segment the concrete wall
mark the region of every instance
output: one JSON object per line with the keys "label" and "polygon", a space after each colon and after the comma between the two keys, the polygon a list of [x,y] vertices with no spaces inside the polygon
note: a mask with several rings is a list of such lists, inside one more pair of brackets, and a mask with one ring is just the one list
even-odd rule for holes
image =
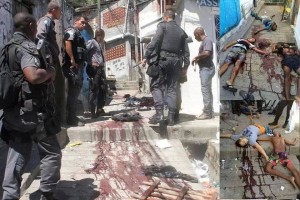
{"label": "concrete wall", "polygon": [[[254,7],[253,2],[253,0],[240,0],[241,11],[242,13],[241,20],[238,26],[237,26],[227,33],[221,38],[220,39],[220,44],[222,48],[229,40],[233,40],[230,38],[234,35],[235,36],[237,36],[237,38],[243,37],[246,32],[247,31],[249,26],[252,24],[253,20],[253,19],[250,15],[251,8],[253,8]],[[257,5],[258,5],[255,9],[256,11],[260,10],[261,6],[263,5],[264,1],[260,0],[257,0]]]}
{"label": "concrete wall", "polygon": [[13,31],[13,27],[12,12],[12,1],[10,0],[1,0],[0,3],[0,47],[1,47],[6,43],[7,43],[12,35]]}
{"label": "concrete wall", "polygon": [[[300,19],[299,14],[296,21],[295,30],[295,36],[298,48],[299,50],[300,48]],[[297,9],[299,9],[298,13],[300,13],[300,5],[299,8]]]}

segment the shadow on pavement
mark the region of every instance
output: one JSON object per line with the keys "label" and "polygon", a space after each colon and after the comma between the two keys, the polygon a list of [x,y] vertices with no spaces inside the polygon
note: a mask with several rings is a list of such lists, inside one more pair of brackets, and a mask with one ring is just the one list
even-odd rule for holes
{"label": "shadow on pavement", "polygon": [[[69,181],[64,180],[60,181],[54,194],[54,199],[60,199],[58,200],[69,199],[75,199],[86,200],[95,199],[100,196],[100,192],[96,190],[93,189],[98,187],[97,186],[93,184],[94,180],[89,178],[79,180]],[[29,197],[30,200],[39,200],[41,197],[41,193],[38,189],[36,191],[30,194]]]}

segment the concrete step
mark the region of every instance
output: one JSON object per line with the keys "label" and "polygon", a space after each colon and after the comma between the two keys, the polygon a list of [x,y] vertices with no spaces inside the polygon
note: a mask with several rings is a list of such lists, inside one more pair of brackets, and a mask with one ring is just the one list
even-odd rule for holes
{"label": "concrete step", "polygon": [[[210,139],[215,138],[218,131],[218,126],[216,125],[218,121],[218,117],[210,120],[206,120],[206,123],[204,124],[199,120],[188,121],[180,123],[174,126],[167,126],[161,127],[157,125],[151,125],[147,123],[149,119],[145,118],[137,122],[116,122],[112,120],[101,121],[89,123],[82,127],[71,127],[67,129],[67,133],[70,141],[76,141],[78,140],[83,142],[104,141],[132,141],[150,139],[159,139],[168,136],[169,139],[179,139],[183,141],[189,141],[197,143],[207,143]],[[153,114],[156,111],[152,111]]]}
{"label": "concrete step", "polygon": [[118,91],[119,90],[136,90],[140,87],[139,86],[137,81],[116,81],[115,85]]}

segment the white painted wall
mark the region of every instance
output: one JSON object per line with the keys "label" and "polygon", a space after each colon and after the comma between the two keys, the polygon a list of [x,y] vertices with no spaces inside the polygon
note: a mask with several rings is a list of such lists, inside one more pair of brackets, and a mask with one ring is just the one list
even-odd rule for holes
{"label": "white painted wall", "polygon": [[[298,48],[299,50],[300,48],[300,18],[298,13],[297,21],[296,19],[295,32],[295,36]],[[298,12],[299,14],[300,12],[300,5],[299,8]]]}
{"label": "white painted wall", "polygon": [[[181,17],[181,21],[180,25],[191,38],[192,36],[193,42],[189,43],[190,55],[191,60],[198,55],[198,51],[201,43],[195,40],[194,35],[194,30],[200,26],[204,28],[207,36],[208,36],[213,40],[214,46],[214,63],[216,68],[218,68],[217,57],[216,44],[217,40],[216,35],[215,21],[214,16],[219,14],[218,12],[218,8],[212,7],[199,7],[195,0],[185,0]],[[182,84],[182,108],[183,112],[195,115],[201,114],[203,106],[201,88],[199,73],[199,66],[193,67],[192,64],[189,68],[187,75],[188,75],[188,82]],[[212,84],[214,100],[214,111],[219,113],[219,81],[217,73],[217,69],[212,81]],[[197,70],[194,72],[194,67]]]}

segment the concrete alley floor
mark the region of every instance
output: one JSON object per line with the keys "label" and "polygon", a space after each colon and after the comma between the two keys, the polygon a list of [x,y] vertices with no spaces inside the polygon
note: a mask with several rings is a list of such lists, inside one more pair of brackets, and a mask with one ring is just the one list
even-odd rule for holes
{"label": "concrete alley floor", "polygon": [[[245,149],[237,148],[235,145],[233,140],[225,138],[220,138],[220,161],[224,159],[224,165],[221,163],[220,174],[220,198],[225,199],[295,199],[297,194],[299,193],[299,189],[294,188],[289,182],[281,178],[272,176],[264,172],[265,160],[259,156],[257,150],[251,147]],[[245,127],[249,125],[250,121],[248,117],[242,114],[239,116],[235,114],[230,115],[222,118],[220,124],[221,136],[223,131],[235,130],[236,133],[240,133]],[[294,146],[287,147],[287,150],[290,156],[289,157],[292,161],[297,169],[300,170],[300,165],[299,161],[300,157],[300,145],[299,142]],[[300,136],[299,129],[295,130],[289,134],[284,134],[284,129],[280,126],[284,123],[286,110],[284,110],[279,122],[280,128],[275,129],[282,133],[283,137],[291,141]],[[254,119],[254,122],[262,125],[266,125],[274,120],[275,115],[268,115],[268,111],[263,111],[259,119]],[[273,151],[273,145],[269,142],[259,142],[268,155]],[[279,165],[275,168],[288,175],[292,175],[288,170]],[[269,137],[265,135],[259,137]]]}
{"label": "concrete alley floor", "polygon": [[[246,61],[243,68],[239,72],[235,80],[234,85],[238,90],[235,96],[230,92],[222,88],[227,80],[229,79],[233,65],[230,66],[225,74],[220,78],[220,96],[221,100],[234,100],[241,99],[239,92],[243,90],[248,92],[251,87],[256,100],[262,99],[273,100],[282,98],[283,84],[283,71],[280,63],[280,59],[275,53],[267,57],[261,55],[253,51],[249,50],[246,56]],[[259,16],[265,15],[270,16],[274,15],[276,16],[272,19],[277,23],[278,27],[276,31],[263,31],[253,37],[253,34],[258,28],[263,26],[261,22],[256,19],[253,24],[244,37],[244,38],[255,37],[257,41],[256,44],[257,47],[258,42],[265,40],[270,40],[272,44],[279,42],[284,42],[295,43],[294,33],[288,21],[282,22],[281,21],[283,6],[263,5],[262,9],[259,12]],[[291,94],[296,95],[296,83],[294,77],[291,88]],[[228,54],[229,50],[225,52],[221,52],[221,54]],[[270,47],[265,50],[271,51]],[[224,62],[221,59],[221,64]],[[228,43],[233,41],[227,41]]]}
{"label": "concrete alley floor", "polygon": [[[146,189],[142,184],[143,181],[152,179],[142,174],[141,165],[159,164],[172,165],[179,171],[193,176],[197,175],[191,163],[192,159],[187,152],[186,147],[182,145],[181,141],[195,144],[204,143],[208,144],[210,152],[198,152],[195,154],[207,154],[204,159],[208,163],[210,168],[209,173],[211,173],[214,180],[203,179],[204,183],[193,183],[179,179],[167,179],[162,181],[170,183],[177,187],[185,185],[190,185],[193,189],[204,190],[212,190],[217,194],[213,182],[214,181],[217,188],[219,184],[219,162],[219,141],[217,137],[219,122],[219,118],[217,115],[214,119],[202,121],[200,120],[195,120],[195,116],[200,111],[188,112],[183,112],[181,119],[179,124],[172,127],[165,127],[162,129],[158,126],[151,126],[147,123],[150,116],[154,114],[155,110],[138,111],[143,118],[137,122],[116,122],[111,119],[111,115],[125,112],[136,109],[132,107],[126,107],[123,96],[126,94],[134,95],[139,98],[143,96],[150,96],[145,94],[137,94],[137,91],[118,91],[110,103],[110,105],[105,107],[106,115],[92,120],[88,118],[85,127],[67,127],[67,132],[70,139],[70,144],[80,143],[71,147],[66,147],[63,151],[61,175],[62,177],[55,195],[58,199],[74,200],[97,199],[129,199],[131,192],[138,192],[140,193]],[[21,199],[24,200],[38,200],[40,196],[39,188],[39,176],[36,170],[32,170],[35,174],[28,172],[24,177],[25,180],[30,175],[33,182],[28,182],[23,186],[29,189],[23,189],[24,194]],[[167,149],[160,149],[155,146],[155,142],[167,136],[172,147]],[[94,167],[96,163],[98,167],[93,172],[89,173],[85,171]],[[33,160],[37,161],[38,157],[34,156]],[[1,161],[0,167],[6,163]]]}

